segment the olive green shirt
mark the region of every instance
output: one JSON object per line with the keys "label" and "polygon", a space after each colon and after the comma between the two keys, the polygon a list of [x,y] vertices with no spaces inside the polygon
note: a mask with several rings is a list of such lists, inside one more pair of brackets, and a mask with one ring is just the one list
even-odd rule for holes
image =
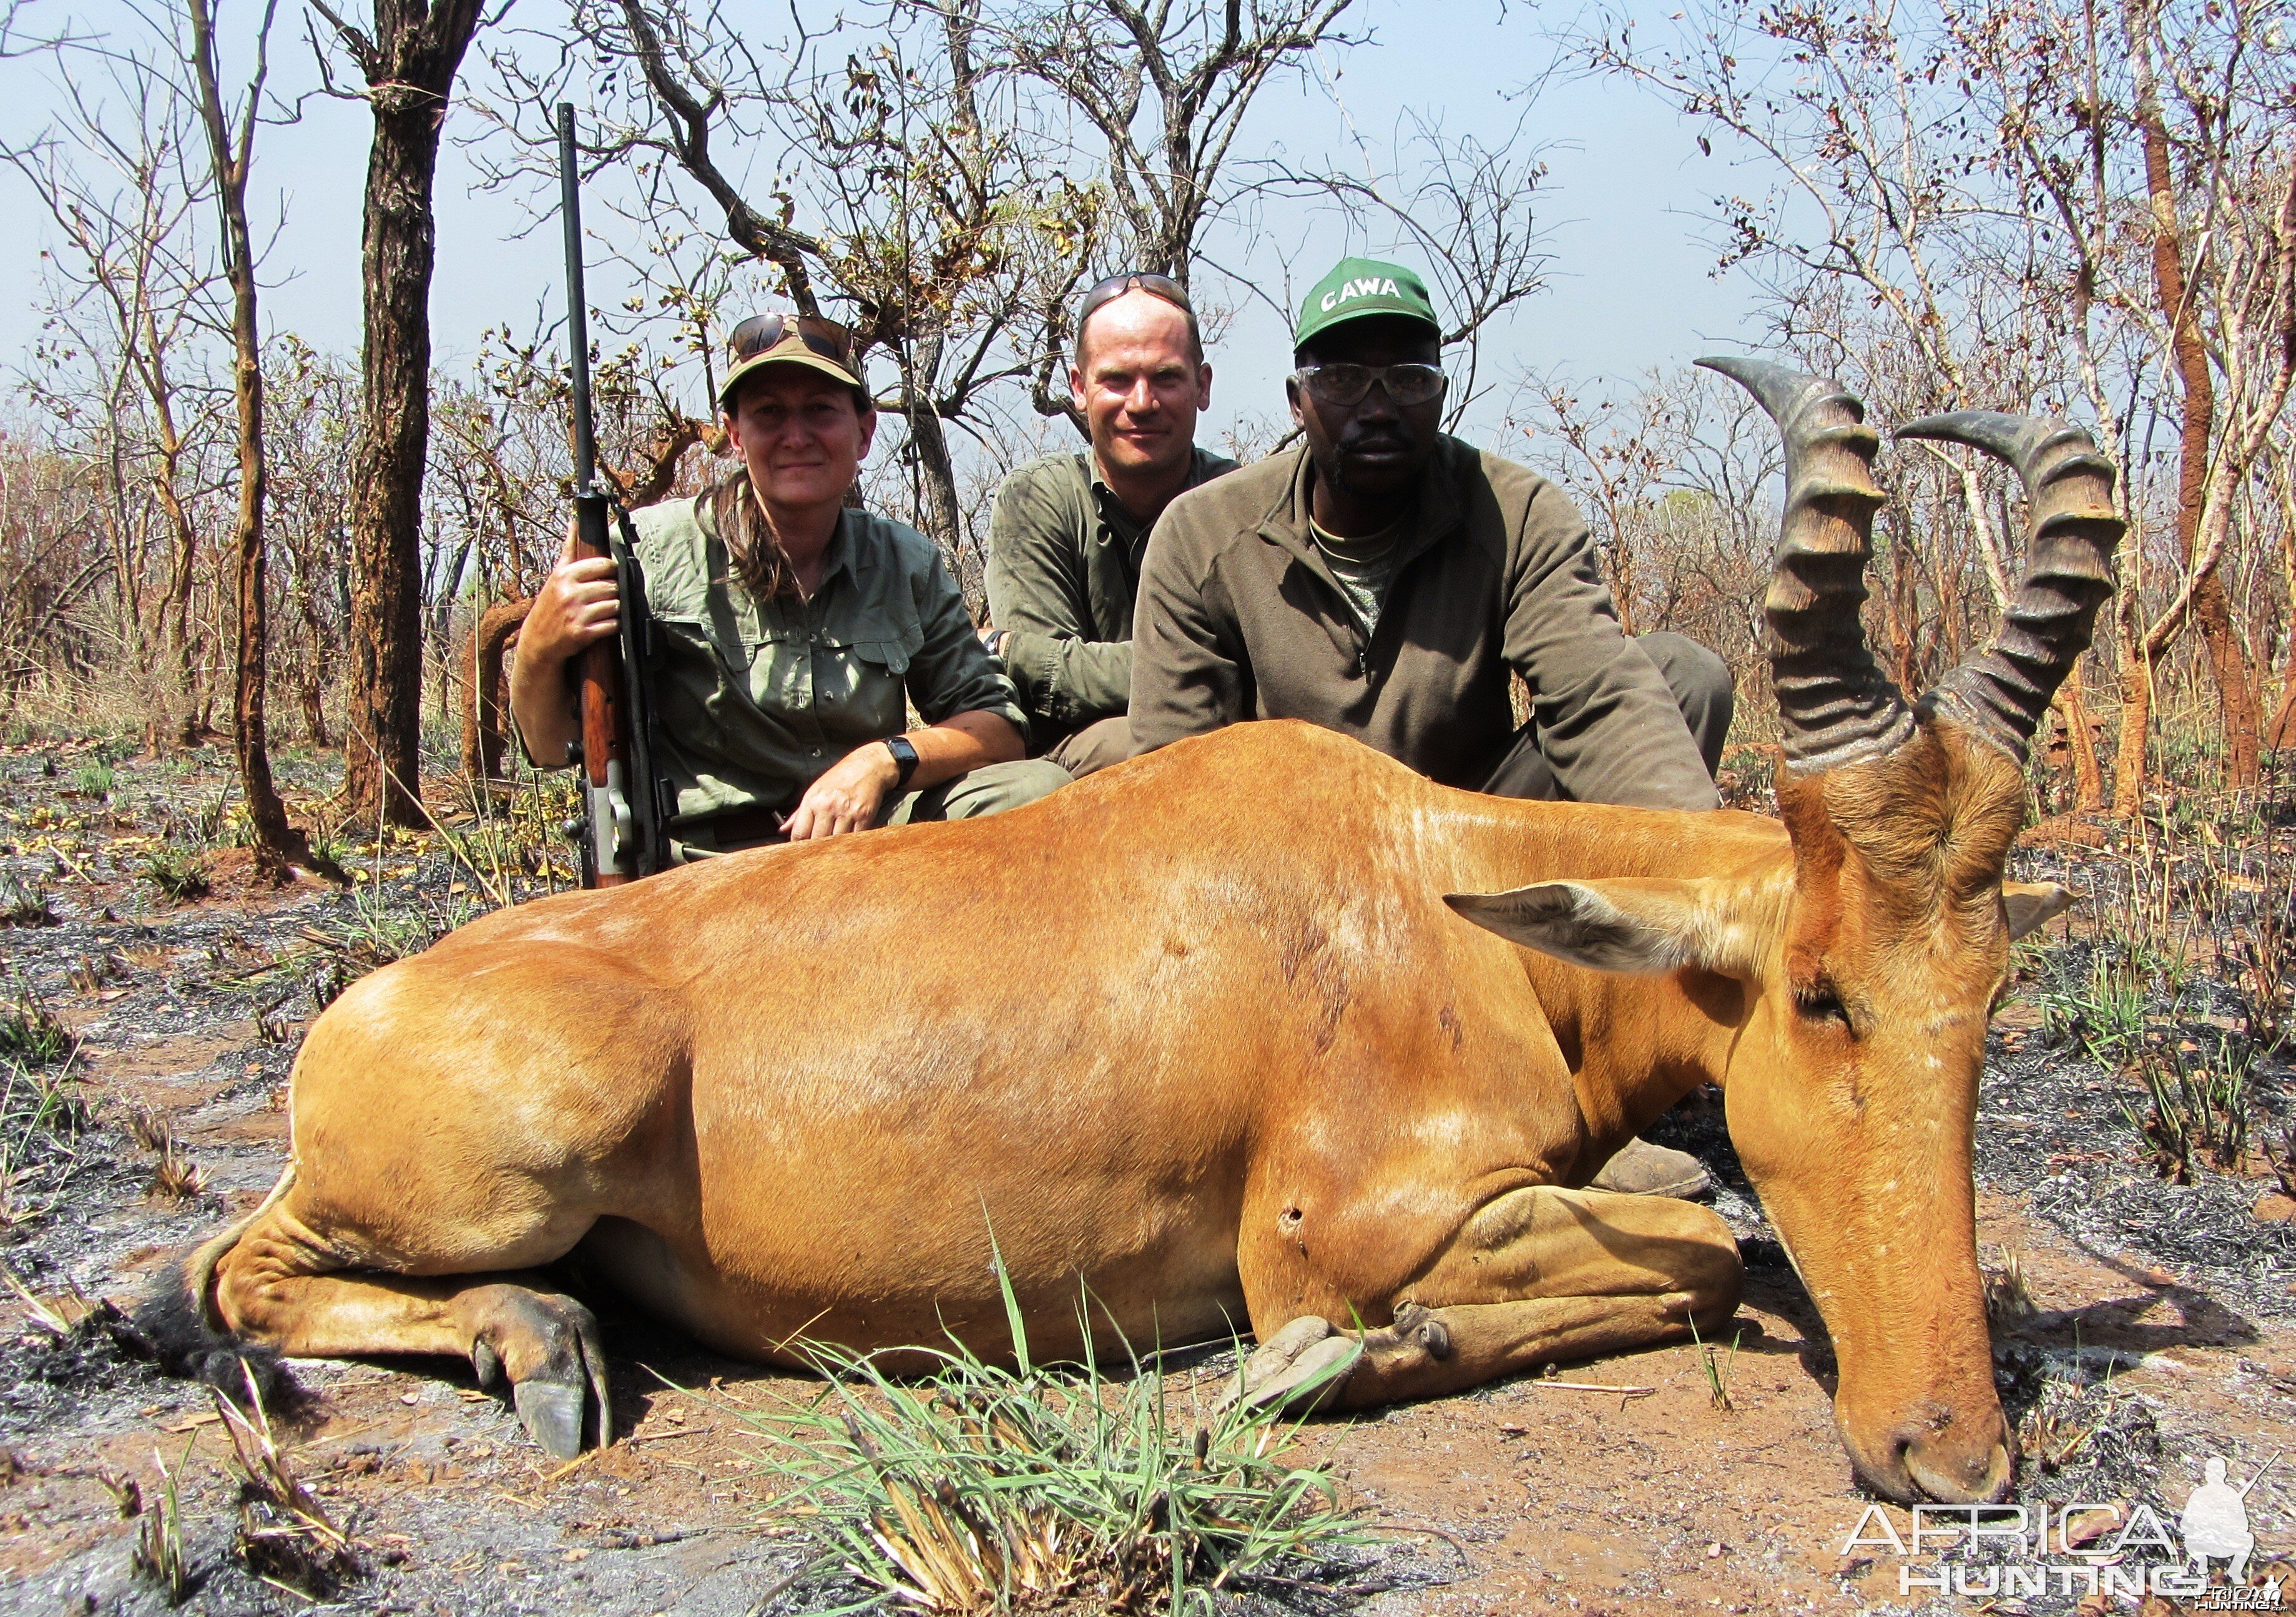
{"label": "olive green shirt", "polygon": [[1397,538],[1377,622],[1367,629],[1311,533],[1312,464],[1304,444],[1177,497],[1160,518],[1143,574],[1135,625],[1130,732],[1137,753],[1244,719],[1294,717],[1348,734],[1443,784],[1478,789],[1515,743],[1507,677],[1516,671],[1529,685],[1538,747],[1566,794],[1576,800],[1675,808],[1713,808],[1719,799],[1680,709],[1655,663],[1623,636],[1586,525],[1561,490],[1529,471],[1446,436],[1424,472],[1409,525]]}
{"label": "olive green shirt", "polygon": [[[998,654],[1030,718],[1032,751],[1041,751],[1078,729],[1127,710],[1130,689],[1130,636],[1142,559],[1149,535],[1100,476],[1093,454],[1086,450],[1046,456],[1021,466],[1005,479],[995,498],[986,576],[991,624],[1006,632]],[[1235,469],[1236,463],[1196,447],[1185,488],[1193,488]]]}
{"label": "olive green shirt", "polygon": [[676,794],[670,831],[730,809],[792,809],[814,780],[856,747],[906,731],[908,703],[931,725],[971,710],[996,713],[1027,734],[1011,683],[981,648],[957,587],[931,541],[908,526],[848,508],[825,552],[823,577],[812,597],[759,601],[732,577],[728,550],[711,528],[706,496],[650,506],[633,513],[637,558],[656,628],[645,677],[656,711],[654,768]]}

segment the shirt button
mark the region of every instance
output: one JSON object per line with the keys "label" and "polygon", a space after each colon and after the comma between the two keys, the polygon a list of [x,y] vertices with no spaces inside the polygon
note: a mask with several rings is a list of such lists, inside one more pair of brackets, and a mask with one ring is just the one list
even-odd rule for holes
{"label": "shirt button", "polygon": [[810,755],[816,758],[822,756],[823,749],[817,746],[810,749]]}

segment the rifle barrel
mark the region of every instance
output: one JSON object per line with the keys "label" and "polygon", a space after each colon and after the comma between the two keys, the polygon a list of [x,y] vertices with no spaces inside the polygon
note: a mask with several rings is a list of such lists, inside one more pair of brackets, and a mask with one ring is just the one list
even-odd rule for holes
{"label": "rifle barrel", "polygon": [[568,324],[573,398],[575,477],[577,497],[592,492],[596,471],[586,330],[586,306],[580,218],[578,159],[575,133],[574,109],[570,103],[560,103],[557,111],[562,187],[562,210],[569,292]]}

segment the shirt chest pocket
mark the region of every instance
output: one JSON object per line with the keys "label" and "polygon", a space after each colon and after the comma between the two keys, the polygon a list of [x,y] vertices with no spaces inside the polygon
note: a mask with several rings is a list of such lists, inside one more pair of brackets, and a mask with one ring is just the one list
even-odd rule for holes
{"label": "shirt chest pocket", "polygon": [[825,729],[849,736],[856,743],[906,729],[906,679],[924,641],[922,628],[913,621],[865,623],[849,630],[826,628],[815,638],[811,658],[812,701]]}

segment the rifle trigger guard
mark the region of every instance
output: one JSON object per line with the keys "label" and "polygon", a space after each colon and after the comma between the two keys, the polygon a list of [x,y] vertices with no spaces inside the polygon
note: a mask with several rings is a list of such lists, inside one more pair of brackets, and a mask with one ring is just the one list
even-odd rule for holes
{"label": "rifle trigger guard", "polygon": [[605,784],[586,786],[587,815],[595,870],[609,872],[628,869],[626,860],[633,860],[636,846],[634,813],[627,794],[622,761],[616,759],[609,762]]}

